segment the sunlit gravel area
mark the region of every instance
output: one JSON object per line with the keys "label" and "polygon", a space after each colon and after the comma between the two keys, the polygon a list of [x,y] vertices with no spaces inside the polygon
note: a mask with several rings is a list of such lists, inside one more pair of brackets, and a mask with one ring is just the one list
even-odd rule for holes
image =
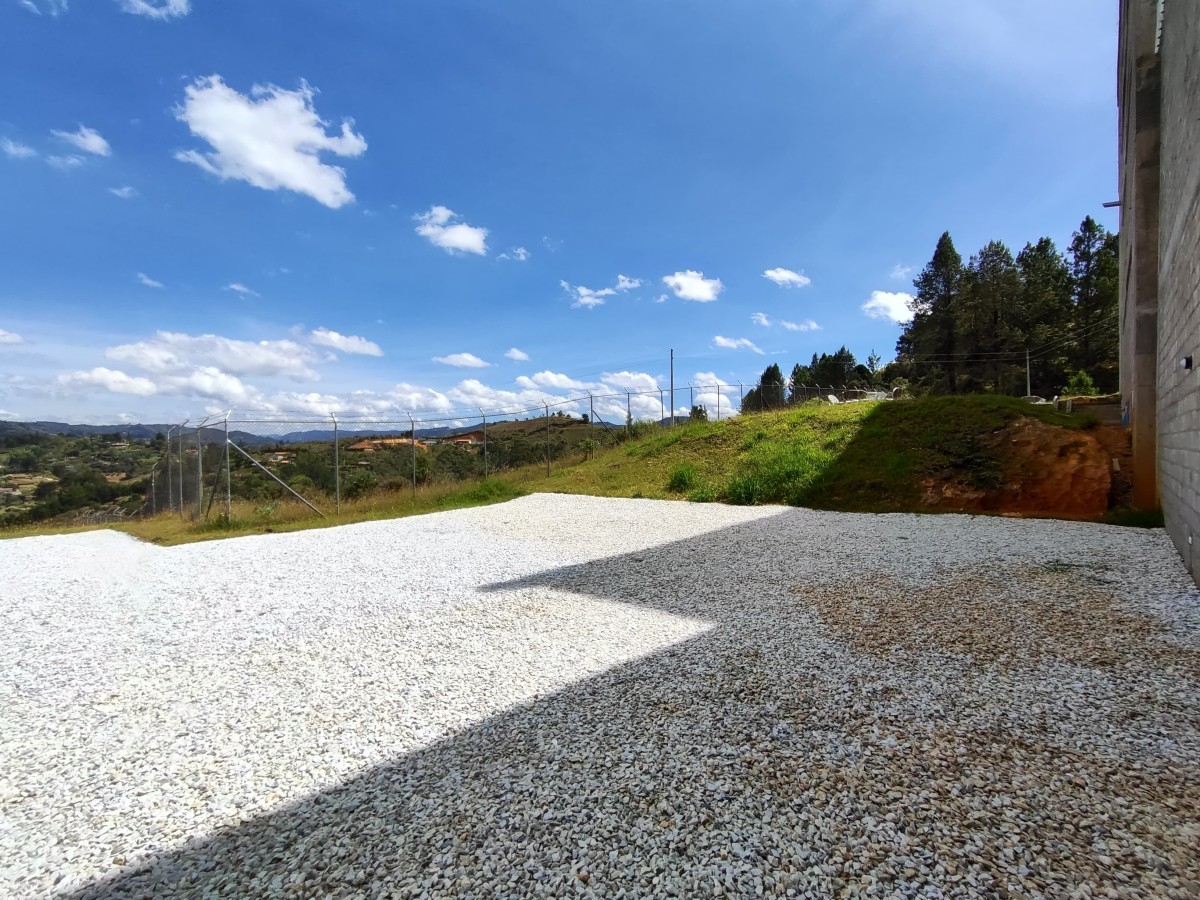
{"label": "sunlit gravel area", "polygon": [[957,516],[868,515],[536,494],[503,505],[345,527],[160,548],[109,532],[0,541],[0,897],[887,896],[1200,897],[1200,599],[1163,532],[1064,522]]}

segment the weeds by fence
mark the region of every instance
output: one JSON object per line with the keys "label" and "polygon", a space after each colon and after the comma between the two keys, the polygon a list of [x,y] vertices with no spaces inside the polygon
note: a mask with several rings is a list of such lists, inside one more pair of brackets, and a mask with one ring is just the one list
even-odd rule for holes
{"label": "weeds by fence", "polygon": [[[229,520],[235,499],[267,504],[285,500],[302,503],[321,516],[340,512],[342,503],[378,491],[417,491],[422,485],[490,474],[542,463],[548,475],[557,461],[590,457],[597,449],[694,419],[719,419],[815,400],[842,402],[890,397],[887,393],[854,388],[786,383],[753,385],[729,384],[690,385],[676,389],[674,405],[664,389],[548,398],[533,406],[444,410],[370,416],[237,412],[180,422],[166,432],[164,450],[148,481],[142,514],[153,515],[170,510],[193,520],[206,520],[215,514]],[[680,412],[682,398],[687,397],[687,412]]]}

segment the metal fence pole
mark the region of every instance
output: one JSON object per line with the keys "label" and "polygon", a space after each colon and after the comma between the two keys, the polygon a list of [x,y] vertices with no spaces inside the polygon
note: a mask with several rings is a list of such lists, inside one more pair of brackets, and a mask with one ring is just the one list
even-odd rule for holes
{"label": "metal fence pole", "polygon": [[739,413],[744,412],[744,391],[743,386],[741,382],[739,382]]}
{"label": "metal fence pole", "polygon": [[197,501],[196,518],[199,519],[203,518],[204,511],[203,504],[203,471],[202,458],[203,454],[202,439],[202,429],[207,419],[207,417],[198,424],[196,432],[197,470]]}
{"label": "metal fence pole", "polygon": [[666,419],[664,393],[662,389],[659,389],[660,397],[660,425]]}
{"label": "metal fence pole", "polygon": [[174,491],[173,476],[171,458],[172,451],[171,446],[172,433],[174,430],[174,425],[168,429],[167,436],[167,476],[168,498],[168,511],[174,510]]}
{"label": "metal fence pole", "polygon": [[[486,414],[481,407],[480,410],[482,421],[483,445],[484,478],[488,478],[488,455],[487,432],[487,425]],[[415,447],[415,432],[413,438]]]}
{"label": "metal fence pole", "polygon": [[716,388],[717,397],[716,420],[719,421],[720,419],[720,412],[721,390],[721,385],[717,383]]}
{"label": "metal fence pole", "polygon": [[689,382],[689,421],[691,417],[691,411],[695,409],[695,405],[694,386]]}
{"label": "metal fence pole", "polygon": [[180,516],[183,517],[184,499],[184,464],[183,441],[183,430],[189,420],[185,419],[180,426],[178,445],[179,445],[179,508]]}
{"label": "metal fence pole", "polygon": [[410,439],[412,470],[412,487],[414,500],[416,496],[417,484],[417,466],[416,445],[415,422],[410,412],[408,415],[410,422]]}
{"label": "metal fence pole", "polygon": [[550,448],[550,421],[548,404],[545,400],[543,403],[545,412],[546,426],[546,468],[547,476],[551,475]]}
{"label": "metal fence pole", "polygon": [[335,414],[330,414],[333,424],[334,475],[335,485],[335,514],[340,515],[340,458],[339,435],[339,424]]}
{"label": "metal fence pole", "polygon": [[224,451],[224,459],[226,490],[226,523],[231,524],[231,471],[229,447],[229,413],[227,412],[224,423],[225,442]]}
{"label": "metal fence pole", "polygon": [[589,459],[594,459],[594,449],[595,421],[594,400],[591,390],[588,391],[589,403],[589,422],[590,426],[589,435],[589,439],[593,442],[589,448]]}
{"label": "metal fence pole", "polygon": [[629,389],[626,389],[627,409],[627,416],[625,426],[626,437],[629,438],[632,420],[631,409],[631,402]]}

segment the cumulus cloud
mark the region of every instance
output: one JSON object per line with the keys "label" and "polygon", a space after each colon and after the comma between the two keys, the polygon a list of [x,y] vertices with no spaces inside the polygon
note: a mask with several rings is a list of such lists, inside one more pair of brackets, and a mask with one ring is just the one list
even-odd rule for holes
{"label": "cumulus cloud", "polygon": [[244,341],[211,334],[197,335],[160,331],[151,339],[108,348],[105,355],[111,360],[128,363],[150,374],[178,376],[219,372],[235,375],[282,376],[299,381],[316,380],[320,376],[311,368],[316,358],[312,349],[290,340]]}
{"label": "cumulus cloud", "polygon": [[775,324],[788,331],[801,332],[820,330],[820,326],[813,320],[809,319],[798,323],[787,320],[771,320],[765,313],[757,312],[752,315],[751,320],[755,325],[769,327]]}
{"label": "cumulus cloud", "polygon": [[491,364],[483,360],[473,354],[472,353],[456,353],[441,357],[434,357],[433,361],[442,364],[457,367],[461,367],[478,368],[487,367]]}
{"label": "cumulus cloud", "polygon": [[158,393],[158,386],[150,379],[138,376],[131,376],[123,372],[103,367],[97,367],[87,371],[79,371],[58,375],[58,383],[68,386],[92,386],[101,387],[115,393],[130,394],[140,396],[148,396]]}
{"label": "cumulus cloud", "polygon": [[346,353],[373,356],[383,356],[383,352],[379,345],[362,337],[341,334],[323,327],[319,327],[311,332],[310,341],[314,344],[332,348]]}
{"label": "cumulus cloud", "polygon": [[662,282],[673,291],[676,297],[685,300],[699,302],[714,302],[725,287],[719,278],[705,278],[702,272],[687,270],[662,277]]}
{"label": "cumulus cloud", "polygon": [[8,158],[19,159],[25,159],[32,158],[37,156],[37,151],[31,147],[22,143],[6,138],[0,139],[0,148]]}
{"label": "cumulus cloud", "polygon": [[303,81],[297,90],[289,91],[274,85],[254,85],[247,96],[227,86],[218,74],[197,79],[185,89],[184,101],[175,111],[176,117],[211,147],[211,151],[184,150],[174,154],[177,160],[195,165],[223,180],[240,180],[265,190],[287,190],[306,195],[331,208],[338,208],[355,200],[345,181],[345,169],[321,161],[322,151],[349,158],[361,156],[368,148],[364,138],[352,130],[352,120],[343,120],[339,134],[326,133],[327,122],[319,117],[312,102],[316,91]]}
{"label": "cumulus cloud", "polygon": [[589,388],[589,384],[572,378],[566,374],[553,372],[548,370],[536,373],[532,376],[521,376],[515,381],[520,386],[528,389],[545,388],[563,390],[585,390]]}
{"label": "cumulus cloud", "polygon": [[694,403],[705,408],[710,419],[726,419],[738,415],[737,406],[740,400],[739,391],[712,371],[701,371],[694,374],[692,382],[695,386],[691,392]]}
{"label": "cumulus cloud", "polygon": [[762,355],[763,351],[747,338],[730,338],[719,335],[714,337],[714,345],[719,348],[730,349],[748,349]]}
{"label": "cumulus cloud", "polygon": [[778,324],[786,330],[798,332],[803,332],[820,330],[820,325],[813,320],[809,319],[798,323],[786,320],[779,320]]}
{"label": "cumulus cloud", "polygon": [[478,255],[486,255],[487,251],[486,238],[489,232],[486,228],[473,226],[456,220],[460,218],[455,212],[441,205],[434,205],[428,212],[416,215],[414,219],[419,223],[415,230],[421,236],[426,238],[435,246],[442,248],[448,253],[470,253]]}
{"label": "cumulus cloud", "polygon": [[504,355],[508,359],[519,362],[527,361],[531,358],[527,354],[519,349],[514,347],[509,349]]}
{"label": "cumulus cloud", "polygon": [[74,146],[80,151],[99,156],[106,157],[111,155],[111,148],[107,141],[94,129],[80,125],[76,132],[70,132],[55,130],[50,131],[52,135]]}
{"label": "cumulus cloud", "polygon": [[898,264],[894,266],[894,267],[889,276],[891,279],[898,280],[906,280],[915,267]]}
{"label": "cumulus cloud", "polygon": [[797,272],[784,268],[773,268],[764,271],[761,276],[782,287],[803,287],[811,284],[811,279],[801,272]]}
{"label": "cumulus cloud", "polygon": [[146,275],[145,273],[139,272],[137,275],[137,280],[144,286],[155,288],[163,288],[164,284]]}
{"label": "cumulus cloud", "polygon": [[915,298],[909,294],[901,292],[887,292],[878,290],[872,292],[868,301],[863,304],[861,308],[868,317],[878,319],[886,319],[898,324],[904,324],[910,322],[913,316],[911,304]]}
{"label": "cumulus cloud", "polygon": [[631,278],[619,273],[616,283],[613,287],[594,289],[579,285],[571,285],[566,280],[560,281],[561,287],[575,298],[571,308],[592,308],[605,304],[605,298],[637,288],[642,284],[641,279]]}
{"label": "cumulus cloud", "polygon": [[238,282],[233,282],[226,285],[224,289],[225,290],[237,293],[243,296],[252,296],[256,297],[260,296],[257,292],[251,289],[247,286]]}
{"label": "cumulus cloud", "polygon": [[23,343],[23,339],[20,334],[0,328],[0,344],[16,344]]}
{"label": "cumulus cloud", "polygon": [[120,8],[127,13],[141,15],[160,21],[187,15],[190,10],[190,0],[119,0]]}
{"label": "cumulus cloud", "polygon": [[504,253],[499,254],[498,259],[505,260],[510,260],[522,262],[526,261],[531,255],[529,251],[524,247],[515,247]]}
{"label": "cumulus cloud", "polygon": [[80,167],[85,163],[85,159],[78,155],[71,154],[67,155],[53,155],[46,157],[47,164],[62,171],[68,171]]}

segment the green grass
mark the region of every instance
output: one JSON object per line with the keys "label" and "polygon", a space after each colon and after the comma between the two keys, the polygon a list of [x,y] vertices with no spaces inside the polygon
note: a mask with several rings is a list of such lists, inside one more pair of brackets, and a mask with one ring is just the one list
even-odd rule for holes
{"label": "green grass", "polygon": [[[499,502],[535,491],[746,504],[776,503],[859,511],[921,510],[922,479],[950,477],[985,488],[998,484],[1010,465],[995,434],[1023,416],[1070,428],[1090,428],[1095,421],[1086,416],[1067,416],[1011,397],[969,396],[928,398],[909,401],[828,405],[819,402],[717,422],[688,423],[672,429],[652,427],[628,443],[596,451],[593,459],[555,462],[550,476],[541,464],[503,473],[503,478],[428,486],[416,491],[380,492],[342,504],[342,513],[321,518],[298,503],[236,504],[229,522],[194,523],[169,515],[115,527],[143,539],[168,544],[256,533],[287,531],[390,518]],[[1116,524],[1160,525],[1162,519],[1114,512]],[[7,531],[5,537],[83,529],[31,528]],[[326,497],[316,504],[328,512],[334,504]]]}

